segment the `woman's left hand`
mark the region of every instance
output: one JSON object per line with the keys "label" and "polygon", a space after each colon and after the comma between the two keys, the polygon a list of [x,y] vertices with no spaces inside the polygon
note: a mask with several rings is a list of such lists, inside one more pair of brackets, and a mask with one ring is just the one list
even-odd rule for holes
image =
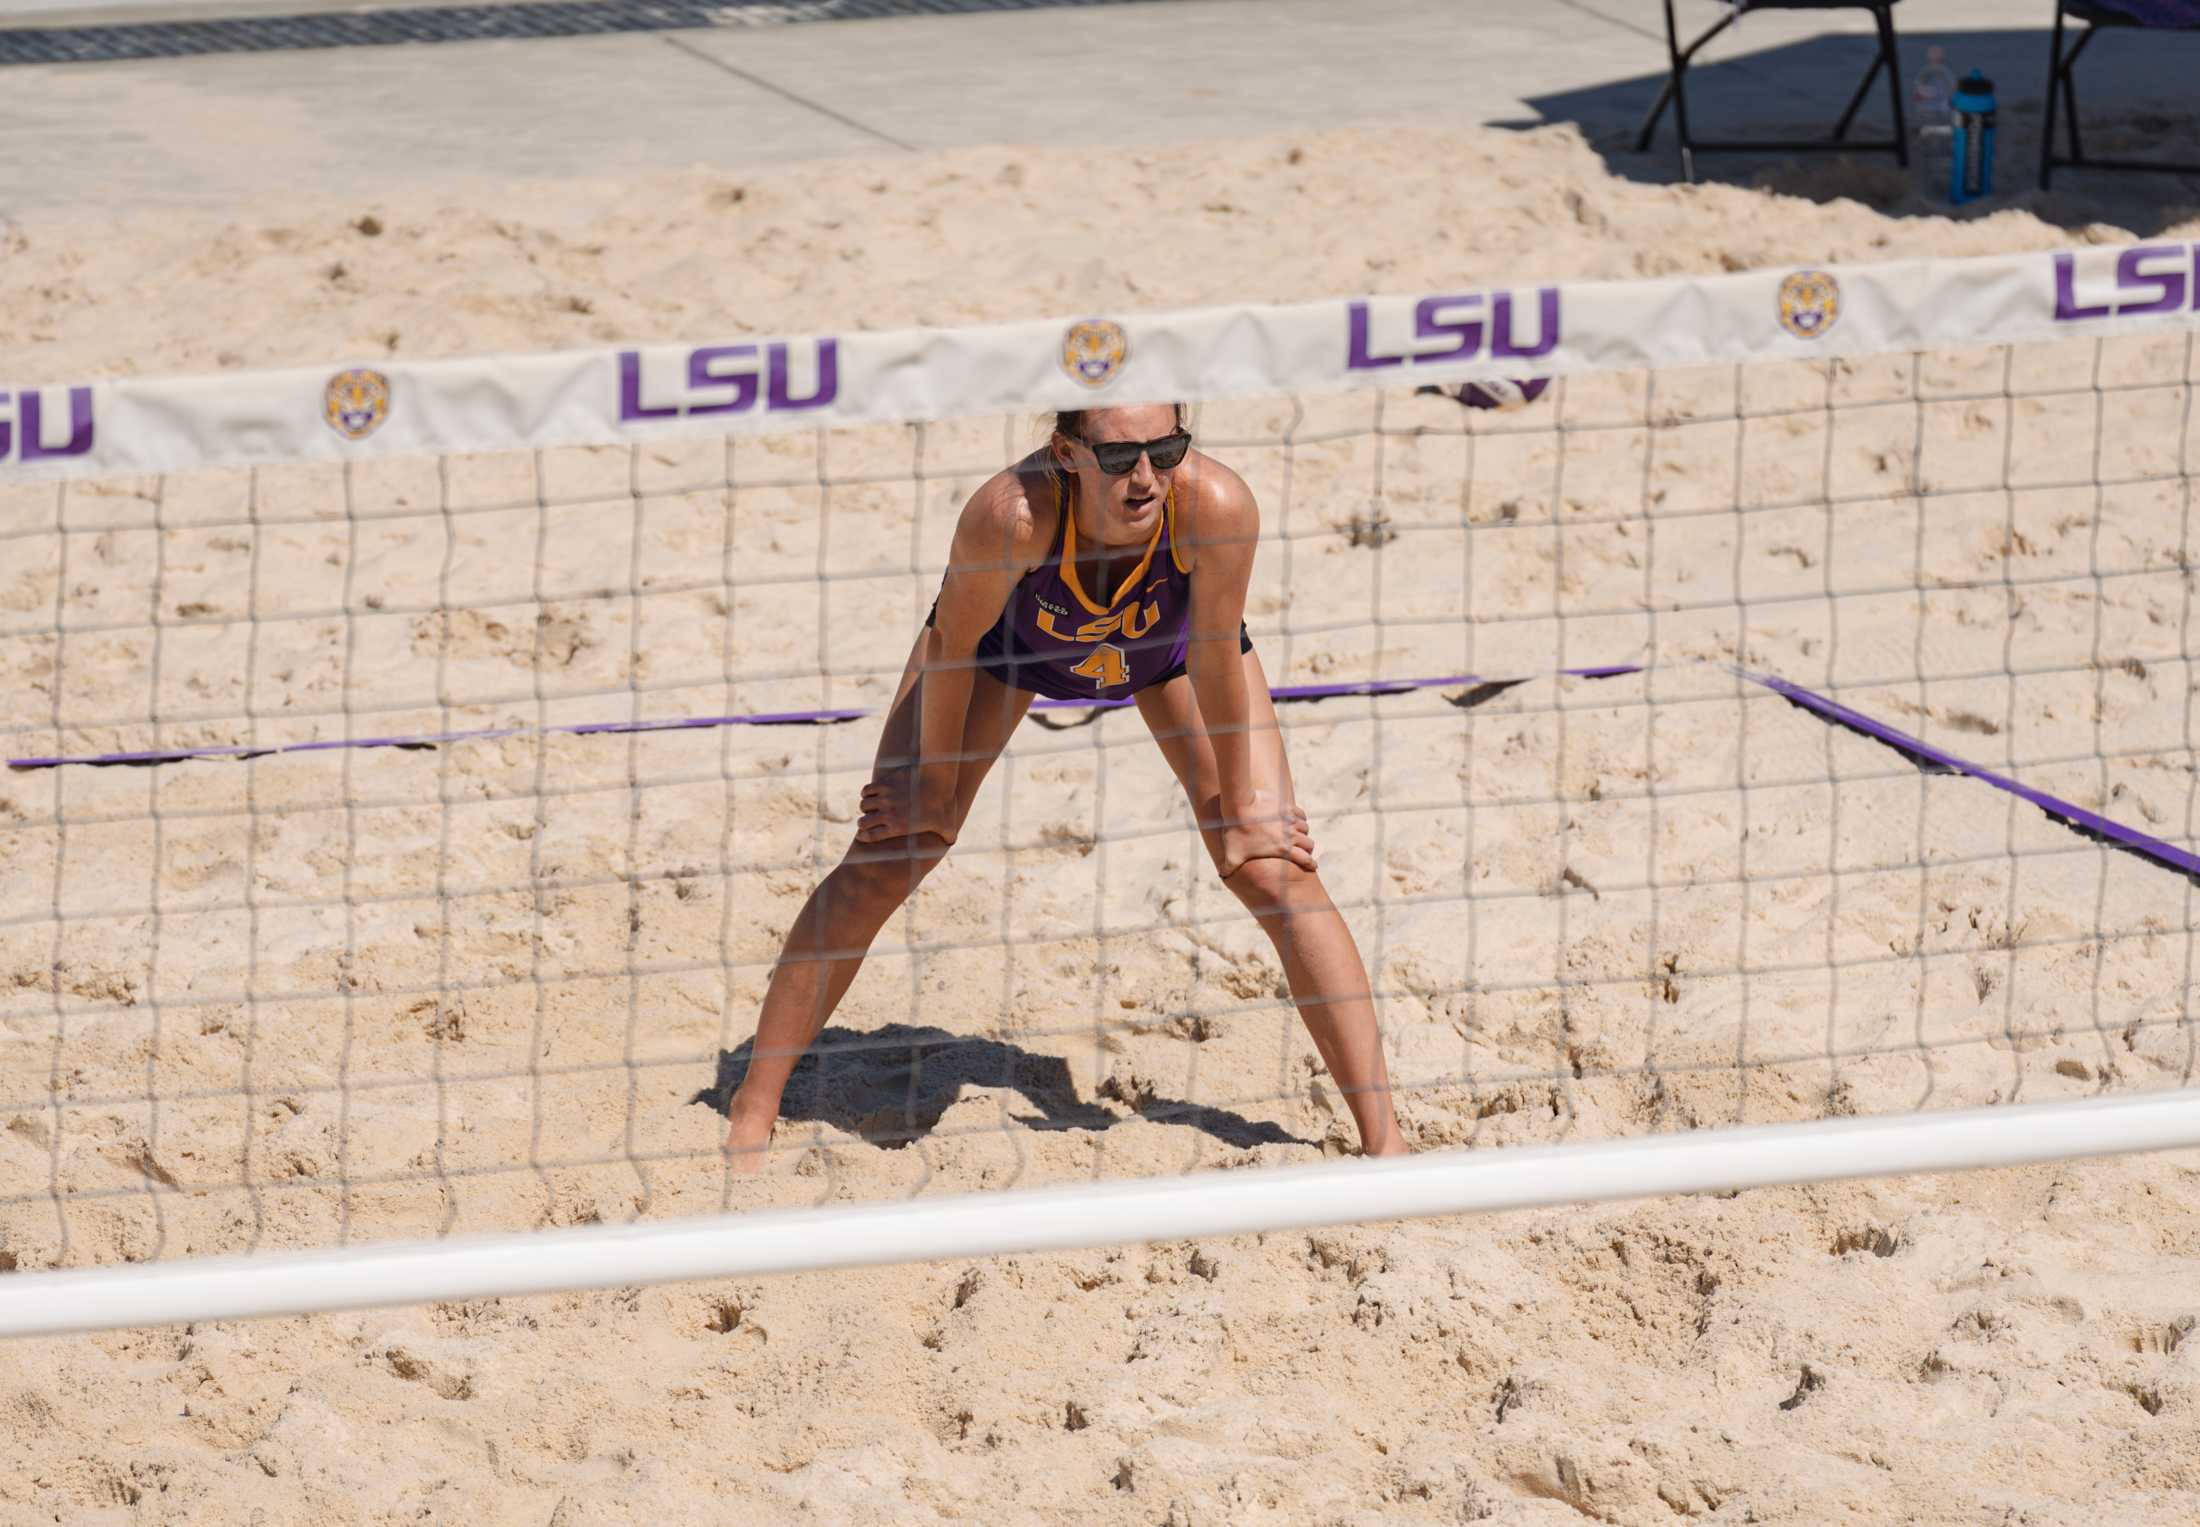
{"label": "woman's left hand", "polygon": [[1258,792],[1248,810],[1241,813],[1227,813],[1219,824],[1224,838],[1219,872],[1226,879],[1249,860],[1264,858],[1286,859],[1309,873],[1317,868],[1307,813],[1293,800],[1279,802],[1270,792]]}

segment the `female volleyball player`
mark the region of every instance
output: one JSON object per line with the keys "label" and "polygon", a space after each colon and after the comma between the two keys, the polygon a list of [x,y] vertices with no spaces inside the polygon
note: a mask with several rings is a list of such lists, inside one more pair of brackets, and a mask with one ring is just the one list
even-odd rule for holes
{"label": "female volleyball player", "polygon": [[1047,447],[987,481],[963,508],[953,539],[950,565],[926,628],[919,633],[885,726],[853,842],[798,915],[767,988],[747,1072],[729,1107],[728,1159],[739,1169],[760,1171],[788,1076],[849,988],[875,935],[954,842],[983,780],[1036,696],[1132,698],[1189,798],[1216,868],[1273,942],[1301,1016],[1353,1114],[1365,1154],[1404,1154],[1366,974],[1350,932],[1321,885],[1305,813],[1297,806],[1266,677],[1241,623],[1258,533],[1258,509],[1244,480],[1192,446],[1179,408],[1160,405],[1062,413]]}

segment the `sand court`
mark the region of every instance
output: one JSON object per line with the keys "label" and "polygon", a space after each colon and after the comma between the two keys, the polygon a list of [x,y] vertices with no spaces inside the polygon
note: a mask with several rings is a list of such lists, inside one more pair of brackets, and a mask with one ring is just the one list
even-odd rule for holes
{"label": "sand court", "polygon": [[[891,925],[789,1097],[770,1172],[737,1182],[715,1154],[779,941],[851,830],[878,723],[574,735],[544,726],[884,704],[940,575],[960,501],[1045,432],[1026,414],[778,437],[0,488],[0,683],[10,755],[500,732],[434,748],[344,749],[0,777],[0,1253],[10,1271],[1319,1162],[1355,1138],[1258,929],[1214,876],[1177,785],[1134,714],[1023,725],[952,855]],[[2159,339],[1571,379],[1521,413],[1481,414],[1411,389],[1208,405],[1195,427],[1260,497],[1264,529],[1247,622],[1277,684],[1465,674],[1519,681],[1281,706],[1295,781],[1376,991],[1406,1134],[1418,1149],[1523,1145],[2191,1085],[2191,883],[1736,679],[1733,662],[1821,690],[1913,736],[2187,848],[2192,844],[2191,345]],[[0,1520],[620,1521],[714,1510],[882,1521],[2080,1521],[2186,1522],[2200,1493],[2196,1163],[2173,1155],[1094,1251],[130,1332],[7,1347]],[[181,208],[12,210],[8,337],[45,379],[1112,311],[1558,276],[1627,276],[2200,236],[2191,209],[2114,220],[2138,192],[2072,182],[1958,221],[1864,166],[1685,188],[1640,180],[1573,125],[1518,132],[1426,120],[1115,146],[966,144],[804,144],[800,164],[497,167],[494,187],[350,182],[240,217],[210,170]],[[1194,24],[1243,6],[1204,3],[1039,17],[1062,29]],[[860,52],[935,22],[760,32],[791,61],[844,30]],[[1170,206],[1167,237],[1104,237]]]}

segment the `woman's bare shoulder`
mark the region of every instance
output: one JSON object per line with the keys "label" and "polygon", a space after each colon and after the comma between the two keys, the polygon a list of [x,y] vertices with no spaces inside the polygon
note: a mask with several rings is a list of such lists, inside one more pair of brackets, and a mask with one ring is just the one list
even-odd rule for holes
{"label": "woman's bare shoulder", "polygon": [[1196,561],[1197,548],[1202,544],[1249,539],[1258,535],[1259,513],[1251,488],[1234,469],[1204,452],[1195,452],[1177,472],[1179,529],[1188,561]]}
{"label": "woman's bare shoulder", "polygon": [[1195,451],[1177,476],[1180,482],[1189,477],[1192,490],[1190,507],[1212,514],[1234,515],[1255,511],[1254,494],[1244,478],[1227,464],[1202,451]]}
{"label": "woman's bare shoulder", "polygon": [[1051,544],[1058,507],[1054,475],[1043,453],[1035,454],[996,473],[979,486],[966,504],[958,522],[955,538],[958,554],[1027,560],[1035,566]]}

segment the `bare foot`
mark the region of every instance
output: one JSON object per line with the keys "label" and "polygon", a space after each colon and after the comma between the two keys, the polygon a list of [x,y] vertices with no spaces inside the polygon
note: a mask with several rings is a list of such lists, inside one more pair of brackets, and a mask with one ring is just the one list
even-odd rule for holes
{"label": "bare foot", "polygon": [[1399,1129],[1394,1125],[1388,1133],[1386,1138],[1371,1145],[1363,1143],[1362,1153],[1363,1157],[1403,1157],[1412,1153]]}
{"label": "bare foot", "polygon": [[730,1172],[742,1175],[760,1175],[767,1165],[769,1147],[776,1121],[776,1115],[759,1115],[735,1108],[730,1114],[729,1131],[723,1148]]}

